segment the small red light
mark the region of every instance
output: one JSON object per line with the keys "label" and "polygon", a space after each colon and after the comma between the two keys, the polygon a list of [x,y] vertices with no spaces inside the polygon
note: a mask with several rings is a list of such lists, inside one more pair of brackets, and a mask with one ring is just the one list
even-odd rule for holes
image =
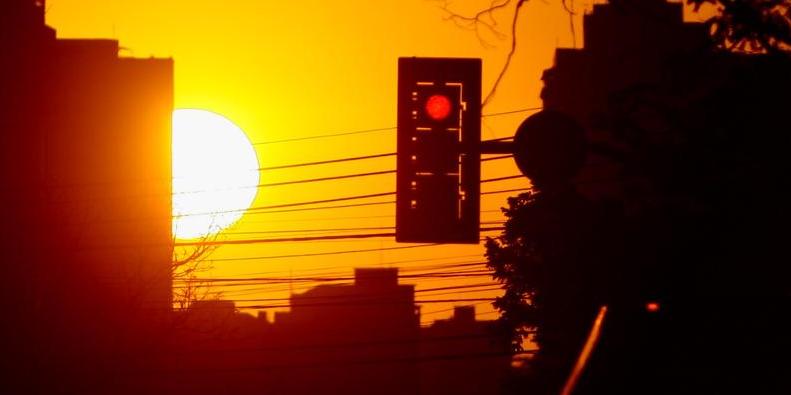
{"label": "small red light", "polygon": [[428,116],[432,119],[436,121],[443,121],[451,114],[452,104],[448,97],[443,95],[438,94],[430,96],[425,105],[425,110]]}
{"label": "small red light", "polygon": [[660,309],[660,304],[656,302],[648,302],[645,307],[648,312],[653,313],[658,312]]}

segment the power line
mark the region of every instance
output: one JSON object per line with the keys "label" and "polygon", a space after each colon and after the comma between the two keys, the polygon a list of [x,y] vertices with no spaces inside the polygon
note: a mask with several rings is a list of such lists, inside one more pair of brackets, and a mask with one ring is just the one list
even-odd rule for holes
{"label": "power line", "polygon": [[265,141],[251,144],[255,146],[260,145],[266,145],[301,141],[334,137],[380,132],[394,130],[398,127],[384,127],[382,128],[377,128],[367,129],[352,131],[333,133],[303,137],[275,140]]}
{"label": "power line", "polygon": [[[400,273],[426,270],[472,266],[486,264],[486,262],[478,261],[463,261],[461,262],[449,262],[426,265],[401,267],[399,270]],[[379,262],[378,265],[389,265],[410,263],[419,262],[427,262],[451,259],[470,258],[480,258],[482,254],[469,254],[467,255],[461,255],[445,257],[427,258],[411,259]],[[309,269],[296,269],[297,273],[316,272],[323,272],[326,274],[327,270],[336,270],[329,275],[337,274],[341,266],[334,264],[327,266],[316,267]],[[295,270],[290,268],[286,270],[246,273],[238,275],[246,277],[277,273],[289,273],[291,276]],[[348,268],[343,267],[343,273],[348,273]]]}
{"label": "power line", "polygon": [[[214,192],[257,188],[266,188],[291,185],[318,182],[366,177],[391,174],[395,174],[397,170],[394,169],[390,170],[383,170],[379,171],[331,176],[299,180],[277,182],[271,183],[267,183],[245,186],[239,186],[200,190],[193,190],[176,192],[172,192],[172,195],[199,194],[200,193]],[[485,162],[504,159],[513,157],[513,154],[489,158],[484,158],[479,161]],[[287,167],[297,167],[307,164],[296,164],[294,165],[287,165]],[[345,161],[345,159],[338,159],[329,162],[336,162]],[[373,155],[373,157],[385,156],[389,154]],[[312,162],[316,164],[321,162]],[[356,160],[359,158],[351,158]]]}
{"label": "power line", "polygon": [[490,117],[508,115],[526,112],[534,111],[538,111],[543,109],[543,107],[534,107],[532,108],[526,108],[514,110],[505,111],[493,113],[484,114],[483,113],[482,118],[486,118]]}
{"label": "power line", "polygon": [[[355,276],[350,276],[346,273],[331,272],[318,275],[304,276],[229,277],[213,278],[195,278],[181,279],[177,278],[172,281],[180,287],[184,287],[192,285],[196,283],[209,284],[234,284],[234,286],[244,286],[278,284],[307,283],[338,283],[351,284],[358,280]],[[448,270],[406,274],[397,275],[399,280],[420,279],[465,278],[463,277],[476,278],[484,275],[489,276],[493,273],[488,269],[475,265],[476,267],[470,266],[466,269],[449,271]]]}
{"label": "power line", "polygon": [[[327,160],[266,167],[255,168],[250,171],[267,171],[320,165],[372,159],[385,157],[396,156],[398,153],[393,152],[389,153],[385,153],[354,157],[342,158]],[[222,189],[186,191],[172,193],[175,195],[180,194],[189,194],[214,191],[239,189],[243,189],[257,187],[267,187],[285,185],[294,183],[309,182],[307,181],[298,181],[294,182],[287,182],[267,184],[262,184],[254,186],[240,187],[231,187]],[[64,189],[82,187],[89,187],[101,185],[110,185],[116,183],[111,181],[107,181],[99,183],[90,183],[78,185],[52,185],[47,188],[59,188]],[[394,173],[395,169],[371,174],[364,173],[356,175],[335,176],[338,178],[327,178],[330,179],[338,179],[359,177],[363,176]],[[505,159],[514,157],[512,155],[504,155],[500,156],[487,158],[482,158],[480,162],[486,162]],[[137,183],[144,184],[148,182],[142,179],[138,181],[131,181],[127,183]],[[496,139],[491,141],[497,141],[503,139]],[[173,179],[179,179],[179,177],[173,177]],[[317,181],[323,181],[323,179],[318,179]],[[148,194],[152,196],[157,194]],[[163,182],[165,179],[159,180]]]}
{"label": "power line", "polygon": [[515,156],[513,155],[503,155],[499,156],[486,158],[482,158],[481,161],[482,162],[487,162],[492,161],[505,159],[512,158]]}
{"label": "power line", "polygon": [[[266,145],[284,143],[294,142],[343,136],[365,134],[397,130],[397,126],[390,126],[392,127],[387,127],[364,129],[360,130],[339,132],[302,137],[266,141],[253,143],[254,146],[259,145]],[[533,107],[494,113],[485,114],[481,115],[481,118],[500,116],[533,111],[538,111],[543,109],[543,107]]]}
{"label": "power line", "polygon": [[256,170],[263,171],[267,171],[312,166],[345,162],[372,159],[385,157],[396,156],[395,152],[387,153],[353,157],[319,161],[275,166],[261,167]]}
{"label": "power line", "polygon": [[[396,215],[390,214],[388,215],[378,215],[360,216],[326,217],[299,218],[279,219],[269,219],[265,221],[246,221],[249,223],[262,223],[285,222],[293,223],[294,222],[309,222],[332,221],[368,219],[394,218]],[[481,210],[481,213],[501,213],[501,209],[490,209],[488,210]],[[278,211],[272,211],[273,214]],[[271,213],[269,212],[260,212],[263,213]],[[250,214],[258,214],[256,213],[247,213]],[[386,204],[390,202],[382,202]],[[302,210],[294,210],[297,211],[304,211]]]}
{"label": "power line", "polygon": [[252,207],[245,209],[226,210],[213,212],[181,214],[172,217],[176,218],[188,216],[213,215],[231,213],[235,213],[253,211],[264,210],[278,208],[296,207],[308,205],[337,202],[344,201],[365,199],[384,196],[391,196],[395,195],[395,192],[384,192],[382,193],[368,194],[326,199],[292,203]]}
{"label": "power line", "polygon": [[[315,284],[302,282],[297,284],[275,283],[276,284],[235,285],[231,290],[223,288],[219,293],[222,297],[232,301],[238,301],[237,298],[249,295],[258,295],[262,293],[270,293],[285,292],[292,293],[295,291],[306,291],[315,287]],[[489,292],[502,289],[500,284],[494,282],[490,282],[485,285],[475,285],[469,287],[478,289],[472,289],[465,291],[453,291],[444,293],[432,293],[432,296],[436,296],[448,294]],[[191,284],[188,286],[177,286],[173,289],[187,289],[190,285],[192,288],[213,289],[212,285]],[[420,281],[420,283],[437,281],[436,279],[431,278]],[[351,281],[344,283],[337,283],[334,285],[352,285]],[[422,293],[424,290],[417,289],[415,293]],[[285,298],[282,300],[290,300]]]}
{"label": "power line", "polygon": [[[392,152],[386,153],[354,157],[342,158],[318,161],[275,166],[261,167],[255,170],[262,171],[267,171],[305,167],[329,164],[339,163],[372,159],[396,156],[397,152]],[[480,162],[486,162],[505,159],[509,158],[513,158],[513,155],[503,155],[501,156],[486,158],[482,158]]]}
{"label": "power line", "polygon": [[[348,285],[353,284],[352,280],[345,277],[316,277],[314,278],[301,278],[297,279],[283,278],[273,278],[270,280],[262,280],[261,278],[250,280],[240,278],[236,279],[201,279],[180,281],[186,285],[182,286],[174,286],[174,289],[186,289],[191,286],[194,288],[208,288],[212,287],[221,288],[232,288],[272,285],[288,285],[289,289],[293,284],[305,284]],[[469,272],[446,274],[439,274],[425,275],[413,278],[419,279],[432,280],[457,280],[460,278],[467,278],[471,279],[485,277],[491,277],[492,273],[488,271],[481,271],[477,272]]]}
{"label": "power line", "polygon": [[[274,259],[281,259],[320,256],[335,255],[384,251],[406,249],[430,247],[445,245],[441,243],[432,243],[430,244],[423,244],[407,246],[390,247],[370,249],[362,249],[313,253],[294,254],[282,255],[261,256],[234,258],[228,258],[206,259],[206,261],[214,262],[233,261],[265,260]],[[480,241],[485,241],[485,239],[481,239]],[[190,245],[189,243],[184,245]]]}
{"label": "power line", "polygon": [[[365,177],[391,174],[395,174],[397,170],[385,170],[380,171],[333,176],[317,178],[299,180],[271,183],[259,184],[255,186],[257,188],[272,187],[308,183],[345,179]],[[481,183],[485,183],[520,178],[524,178],[523,174],[486,180],[481,180]],[[191,192],[179,192],[182,193],[194,193],[190,191]]]}
{"label": "power line", "polygon": [[[275,283],[265,283],[243,284],[241,286],[255,287],[254,288],[240,289],[237,286],[236,291],[229,291],[235,295],[259,293],[265,290],[268,292],[292,291],[293,283],[273,282]],[[200,285],[201,279],[186,279],[178,280],[177,278],[175,288],[184,288],[189,286],[206,287],[210,285]],[[473,264],[467,264],[468,269],[464,271],[459,271],[460,274],[469,273],[479,273],[486,262],[476,262]],[[349,271],[337,272],[328,272],[313,274],[310,276],[332,277],[344,277]],[[245,274],[246,277],[231,277],[239,281],[243,281],[257,274],[255,273]],[[444,279],[428,278],[421,281],[425,286],[425,283],[443,280]],[[311,282],[298,280],[305,277],[296,277],[298,284],[307,284]],[[314,285],[298,286],[298,290],[309,289]],[[277,288],[273,289],[273,285],[288,285],[288,287]],[[454,285],[451,287],[466,287],[471,284]],[[489,282],[488,285],[494,286],[497,283]],[[423,292],[423,290],[419,289],[414,292]],[[435,273],[421,273],[424,274],[437,274]],[[460,265],[457,267],[463,267],[466,265]],[[433,288],[433,290],[439,290],[439,288]],[[222,295],[227,295],[224,291]],[[348,285],[352,282],[346,282]],[[287,276],[291,279],[293,277]],[[185,284],[183,286],[178,284]]]}
{"label": "power line", "polygon": [[[231,186],[222,188],[218,188],[172,192],[168,192],[171,196],[196,194],[214,192],[259,188],[266,188],[299,184],[366,177],[391,174],[395,174],[397,170],[383,170],[381,171],[341,175],[307,179],[290,181],[286,181],[245,186]],[[385,154],[381,154],[358,157],[348,158],[279,166],[265,169],[280,168],[288,168],[315,165],[329,163],[334,163],[382,157],[396,155],[396,153],[389,153]],[[140,194],[108,197],[94,197],[88,201],[112,200],[127,199],[133,197],[147,197],[161,195],[166,193],[156,193],[153,192]],[[512,155],[501,156],[481,159],[481,162],[485,162],[504,159],[512,157]],[[83,185],[61,186],[53,186],[47,188],[62,188],[60,189],[83,187],[91,187],[94,185],[88,184]],[[50,202],[52,203],[67,204],[76,200],[67,200],[62,202]],[[113,182],[104,182],[100,184],[113,184]]]}
{"label": "power line", "polygon": [[336,251],[316,253],[291,254],[287,255],[258,256],[254,257],[229,258],[207,259],[207,261],[215,262],[232,261],[264,260],[309,257],[318,256],[337,255],[358,253],[373,252],[419,248],[439,246],[439,243],[434,243],[432,244],[425,244],[406,246],[390,247],[370,249],[362,249],[352,250]]}
{"label": "power line", "polygon": [[[349,282],[358,280],[353,276],[339,276],[335,277],[319,276],[303,276],[299,277],[262,277],[240,278],[230,278],[226,277],[220,278],[203,278],[196,280],[205,283],[226,283],[230,284],[245,283],[255,284],[262,283],[269,283],[316,282],[323,283],[344,281]],[[475,270],[461,272],[459,271],[449,271],[428,273],[410,274],[402,274],[398,275],[398,279],[433,278],[455,278],[489,276],[493,273],[489,271]],[[188,283],[194,280],[176,280],[175,282]]]}
{"label": "power line", "polygon": [[[376,154],[354,157],[293,164],[264,167],[260,167],[256,169],[249,169],[253,171],[274,170],[328,164],[379,158],[383,157],[396,156],[395,152],[388,153]],[[305,137],[270,141],[254,143],[251,145],[263,145],[306,140],[341,136],[376,132],[381,131],[396,130],[398,127],[388,127],[386,128],[376,128],[345,132],[334,133]],[[77,184],[47,185],[47,188],[60,188],[65,189],[69,188],[88,187],[115,184],[119,182],[112,180]],[[480,118],[485,118],[490,117],[542,110],[544,107],[533,107],[487,114],[483,114]],[[152,182],[166,182],[167,178],[150,178],[148,179],[141,179],[121,181],[124,183],[139,183],[143,184]],[[500,141],[513,139],[513,137],[505,137],[483,141]],[[485,161],[501,159],[511,156],[502,156],[504,157],[481,159]]]}
{"label": "power line", "polygon": [[[301,206],[355,200],[366,199],[375,197],[390,196],[396,195],[395,191],[391,192],[386,192],[342,197],[302,202],[263,206],[252,207],[245,209],[224,210],[215,212],[193,213],[181,214],[173,216],[175,218],[194,216],[202,216],[224,214],[230,213],[249,212],[280,208],[297,207]],[[488,183],[520,178],[524,178],[524,175],[514,175],[510,176],[481,180],[480,183]],[[307,182],[313,182],[309,180],[307,181],[295,181],[290,183]]]}
{"label": "power line", "polygon": [[482,183],[486,183],[495,182],[513,179],[520,179],[524,178],[524,175],[519,174],[521,175],[516,175],[501,177],[489,179],[481,180],[480,182]]}
{"label": "power line", "polygon": [[325,177],[309,179],[290,181],[272,183],[260,184],[256,185],[257,188],[270,187],[289,185],[306,183],[319,182],[344,179],[356,178],[373,176],[389,174],[395,174],[397,170],[386,170],[382,171],[352,174]]}
{"label": "power line", "polygon": [[209,241],[187,242],[178,242],[173,245],[178,247],[185,246],[206,246],[229,245],[235,245],[258,244],[267,243],[290,242],[299,242],[325,240],[352,239],[377,238],[388,237],[395,237],[395,233],[374,233],[370,234],[337,235],[321,236],[314,236],[283,238],[259,239],[233,240]]}
{"label": "power line", "polygon": [[[482,283],[459,285],[419,289],[415,289],[415,293],[420,293],[444,291],[462,291],[466,293],[483,292],[491,290],[481,288],[490,288],[497,287],[497,289],[502,289],[502,285],[498,283],[486,282],[487,283]],[[254,292],[250,292],[253,290],[243,290],[232,292],[238,296],[245,294],[260,293],[269,288],[260,287]],[[349,296],[331,295],[329,296],[305,296],[305,298],[331,299],[342,298],[346,298]],[[263,299],[247,300],[250,301],[283,301],[290,300],[290,298],[269,298],[267,299]],[[300,289],[309,289],[313,286],[306,286]],[[231,298],[228,300],[239,301],[238,299]],[[223,296],[227,296],[229,295],[223,292]],[[267,293],[273,293],[270,289]],[[365,297],[364,293],[361,297]],[[441,294],[433,294],[437,296]]]}
{"label": "power line", "polygon": [[[391,230],[395,229],[395,226],[379,226],[375,227],[362,227],[340,228],[326,228],[304,229],[275,230],[259,231],[233,232],[225,232],[222,234],[229,235],[261,234],[297,233],[311,234],[316,233],[343,232],[378,230]],[[505,221],[484,221],[480,224],[490,225],[494,224],[498,225],[502,225]]]}
{"label": "power line", "polygon": [[[292,294],[296,292],[304,292],[313,289],[318,284],[309,282],[287,283],[260,283],[252,284],[236,283],[225,285],[216,286],[210,283],[202,284],[196,280],[196,283],[175,286],[173,290],[192,289],[199,289],[215,293],[221,297],[230,299],[253,295],[280,293]],[[419,284],[440,284],[455,283],[459,278],[426,278],[419,280]],[[352,282],[331,282],[332,285],[352,285]],[[497,291],[493,288],[489,290],[470,291],[473,292],[486,292]],[[470,276],[469,279],[485,277],[482,275]],[[494,287],[498,284],[491,279],[491,286]]]}
{"label": "power line", "polygon": [[[324,240],[357,239],[372,238],[395,237],[397,233],[373,233],[369,234],[357,234],[339,235],[313,236],[282,238],[255,239],[235,240],[218,240],[187,242],[178,242],[174,243],[175,247],[192,246],[203,246],[234,245],[258,244],[267,243],[292,242],[300,242]],[[504,230],[504,227],[491,227],[487,228],[481,228],[480,231],[497,231]]]}
{"label": "power line", "polygon": [[[477,290],[473,288],[485,288],[500,287],[498,284],[484,283],[479,284],[456,286],[440,287],[418,290],[413,291],[417,294],[420,293],[432,292],[432,296],[439,296],[449,294],[470,293],[474,293],[490,291],[490,289]],[[302,295],[298,297],[302,300],[308,299],[325,300],[340,300],[373,299],[385,297],[398,296],[400,293],[382,293],[384,294],[359,296],[357,295],[352,296],[348,295],[328,295],[318,296]],[[243,299],[230,298],[221,300],[237,302],[263,302],[286,301],[292,300],[291,296],[282,298],[265,298]],[[439,291],[455,291],[444,293],[433,293]]]}
{"label": "power line", "polygon": [[[267,171],[305,167],[348,162],[396,156],[396,151],[387,153],[368,155],[363,156],[342,158],[327,160],[282,165],[262,167],[255,169],[259,171]],[[486,158],[482,158],[480,162],[486,162],[505,159],[509,158],[513,158],[513,155],[503,155],[501,156]],[[498,139],[491,141],[497,141]]]}
{"label": "power line", "polygon": [[[292,270],[288,270],[288,278],[296,280],[298,284],[278,282],[269,284],[257,282],[253,284],[234,284],[233,289],[229,290],[225,286],[220,293],[223,297],[233,295],[237,297],[254,294],[292,291],[297,290],[301,291],[313,288],[315,284],[299,280],[305,277],[313,277],[317,276],[326,277],[343,277],[348,275],[348,268],[339,272],[337,264],[320,268],[298,271],[303,273],[308,272],[312,274],[295,277],[292,276]],[[482,267],[488,263],[483,261],[463,261],[407,267],[403,267],[398,271],[402,274],[419,272],[423,274],[433,274],[432,270],[452,269]],[[416,293],[479,287],[484,286],[501,287],[497,282],[492,282],[448,286],[422,289],[416,289]],[[194,279],[176,279],[173,289],[191,288],[209,289],[214,286],[207,284],[203,284],[200,278]],[[479,254],[451,257],[414,259],[388,262],[382,264],[389,264],[432,261],[444,259],[474,257],[480,257]],[[246,273],[231,277],[241,281],[263,275],[269,275],[277,273],[286,273],[285,269],[280,271]],[[421,284],[445,280],[441,278],[427,278],[421,280]],[[456,270],[455,273],[463,273]],[[478,269],[474,269],[476,274]]]}
{"label": "power line", "polygon": [[[261,211],[251,211],[246,214],[268,214],[292,212],[309,211],[325,210],[329,209],[348,208],[362,207],[382,205],[395,204],[396,200],[390,200],[390,201],[363,203],[341,205],[337,205],[317,207],[292,209],[276,210],[269,210],[261,209]],[[497,190],[493,191],[481,192],[480,195],[490,195],[514,192],[523,192],[532,190],[532,188],[516,188],[518,189]],[[499,210],[494,210],[493,212],[499,212]]]}
{"label": "power line", "polygon": [[[381,205],[395,204],[395,200],[390,200],[392,201],[378,202],[362,203],[342,205],[324,206],[320,207],[302,208],[293,209],[275,210],[257,211],[249,212],[246,214],[266,214],[283,213],[292,212],[311,211],[332,209],[345,208],[363,207]],[[374,218],[372,217],[364,217],[367,218]],[[389,217],[388,215],[383,217]]]}
{"label": "power line", "polygon": [[[337,231],[331,231],[327,232],[317,232],[305,234],[297,234],[287,237],[280,235],[282,237],[240,239],[242,243],[230,243],[230,245],[246,245],[261,244],[310,242],[311,245],[316,245],[330,243],[342,244],[367,242],[371,244],[377,243],[380,244],[384,241],[392,240],[392,236],[393,232],[379,234],[377,233],[349,234]],[[505,229],[502,227],[490,227],[488,228],[483,228],[479,231],[485,236],[493,236],[493,233],[500,232]],[[222,241],[217,241],[216,246],[226,245],[229,244]],[[197,241],[194,241],[195,245],[205,245]],[[235,239],[226,239],[231,242],[238,241]],[[180,247],[187,247],[190,245],[181,245]]]}
{"label": "power line", "polygon": [[[524,192],[533,190],[533,188],[515,188],[517,189],[499,190],[495,191],[481,192],[480,195],[486,195],[499,194],[513,192]],[[498,211],[500,210],[496,210],[494,211]]]}
{"label": "power line", "polygon": [[[411,304],[404,301],[390,300],[381,300],[377,301],[362,301],[346,302],[342,303],[338,302],[316,303],[283,304],[265,305],[237,305],[238,308],[259,309],[282,308],[305,307],[320,307],[343,306],[372,305],[390,305]],[[479,302],[494,301],[496,298],[460,298],[456,299],[417,300],[415,300],[413,304],[427,304],[450,303],[473,302]]]}
{"label": "power line", "polygon": [[348,231],[355,231],[378,230],[390,230],[395,228],[392,226],[382,226],[380,227],[367,227],[345,228],[334,228],[312,229],[283,230],[260,231],[238,232],[225,232],[222,234],[232,234],[236,235],[249,234],[261,234],[284,233],[308,233],[321,232]]}
{"label": "power line", "polygon": [[[208,289],[212,288],[233,289],[240,289],[246,287],[244,291],[250,291],[250,287],[258,287],[255,289],[263,289],[264,286],[281,286],[285,290],[290,291],[293,286],[302,284],[304,290],[309,290],[314,288],[318,285],[330,285],[337,286],[353,284],[353,280],[348,277],[310,277],[290,278],[282,277],[278,278],[272,277],[267,278],[257,278],[250,280],[241,278],[227,279],[214,279],[190,280],[176,281],[175,289]],[[428,282],[457,281],[464,278],[470,279],[491,278],[492,272],[487,270],[485,271],[468,271],[460,273],[439,273],[420,275],[412,275],[410,278],[414,281]],[[283,287],[288,286],[288,290]],[[264,292],[265,291],[259,291],[255,293]]]}

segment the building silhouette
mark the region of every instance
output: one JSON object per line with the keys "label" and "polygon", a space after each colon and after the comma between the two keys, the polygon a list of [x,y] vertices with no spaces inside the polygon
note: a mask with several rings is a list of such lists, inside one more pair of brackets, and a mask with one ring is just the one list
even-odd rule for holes
{"label": "building silhouette", "polygon": [[[612,140],[612,122],[605,117],[616,106],[637,106],[655,101],[655,97],[645,98],[638,95],[663,95],[656,87],[669,88],[675,70],[689,66],[689,60],[710,52],[710,40],[706,25],[702,23],[684,23],[683,18],[683,3],[669,3],[665,0],[646,0],[638,2],[617,1],[612,3],[593,5],[593,11],[583,17],[584,39],[582,48],[560,48],[556,50],[554,64],[543,73],[544,86],[541,95],[545,109],[559,112],[570,116],[585,128],[587,140],[593,144],[605,145]],[[579,179],[595,179],[595,182],[581,184],[579,188],[591,196],[606,197],[617,196],[622,193],[617,183],[607,183],[621,170],[619,161],[610,161],[612,151],[593,150],[588,161],[597,165],[584,167]],[[661,121],[651,114],[643,117],[642,122],[655,123]],[[665,125],[650,125],[657,128]]]}
{"label": "building silhouette", "polygon": [[449,319],[436,321],[429,326],[421,328],[420,347],[420,393],[425,395],[438,394],[501,394],[511,369],[512,361],[510,343],[506,337],[497,335],[497,328],[494,321],[479,321],[475,319],[475,306],[454,307],[454,315]]}
{"label": "building silhouette", "polygon": [[[575,180],[576,196],[607,215],[594,232],[605,252],[557,270],[566,274],[553,289],[561,295],[587,295],[574,301],[590,309],[561,307],[554,311],[554,336],[564,330],[584,335],[598,308],[590,295],[612,305],[601,340],[578,392],[584,393],[788,393],[787,368],[774,362],[791,349],[787,311],[791,301],[788,290],[788,265],[777,263],[787,256],[777,223],[786,223],[791,215],[785,195],[789,187],[787,150],[791,143],[785,114],[791,102],[791,64],[787,55],[737,52],[713,46],[707,24],[683,22],[683,4],[662,0],[614,1],[596,5],[584,18],[584,47],[557,49],[554,65],[543,74],[544,88],[541,94],[545,109],[567,115],[584,128],[590,148],[586,165]],[[576,356],[582,342],[567,341],[555,355]],[[646,301],[661,301],[661,309],[652,313],[645,310]],[[569,272],[585,278],[574,283]],[[564,369],[555,369],[562,381]],[[574,220],[573,227],[587,227]]]}
{"label": "building silhouette", "polygon": [[275,326],[282,337],[278,343],[298,349],[305,343],[312,344],[341,345],[333,347],[317,347],[291,354],[285,363],[299,365],[311,360],[316,364],[308,375],[302,374],[287,381],[283,392],[298,394],[314,393],[319,387],[331,393],[360,394],[374,392],[385,394],[417,393],[417,368],[419,325],[419,315],[414,302],[414,286],[398,284],[398,269],[388,269],[355,269],[355,283],[348,285],[320,285],[301,294],[292,295],[290,313],[276,315]]}
{"label": "building silhouette", "polygon": [[152,359],[156,339],[171,306],[170,127],[173,104],[173,62],[169,59],[138,59],[119,57],[118,41],[57,39],[54,30],[44,24],[45,0],[6,0],[0,3],[0,181],[0,205],[4,210],[0,231],[2,247],[0,293],[3,315],[1,368],[8,379],[0,384],[3,393],[137,393],[147,385],[143,379],[130,377],[128,372],[155,365]]}
{"label": "building silhouette", "polygon": [[231,301],[201,301],[181,313],[183,318],[166,372],[168,376],[182,378],[169,387],[169,394],[258,394],[263,393],[296,394],[335,393],[352,394],[499,394],[503,383],[510,371],[511,357],[508,340],[493,330],[494,321],[476,321],[473,307],[457,308],[454,317],[426,327],[420,327],[413,285],[398,284],[398,269],[356,269],[354,284],[320,285],[291,297],[290,312],[277,314],[274,322],[268,322],[265,315],[255,317],[237,311]]}

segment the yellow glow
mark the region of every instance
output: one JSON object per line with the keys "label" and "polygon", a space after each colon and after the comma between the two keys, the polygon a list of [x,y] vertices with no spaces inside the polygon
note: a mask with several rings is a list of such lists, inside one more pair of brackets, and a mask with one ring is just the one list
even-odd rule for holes
{"label": "yellow glow", "polygon": [[[487,93],[500,71],[510,47],[509,24],[513,6],[493,13],[502,37],[480,30],[484,37],[449,20],[441,2],[421,0],[344,1],[285,1],[147,0],[125,1],[89,0],[48,0],[47,20],[63,38],[112,38],[120,40],[122,56],[174,58],[175,64],[175,108],[205,108],[223,114],[240,126],[254,142],[260,143],[352,131],[396,126],[397,58],[403,56],[446,57],[474,57],[483,59],[483,92]],[[243,278],[267,273],[274,276],[316,276],[342,273],[351,276],[355,267],[396,266],[406,271],[441,264],[483,262],[484,245],[446,245],[404,249],[391,238],[225,245],[213,251],[209,258],[219,262],[201,276]],[[569,17],[558,1],[538,2],[526,2],[518,32],[518,49],[496,96],[484,110],[487,114],[541,106],[542,72],[552,65],[555,46],[572,46]],[[282,238],[317,235],[300,230],[384,227],[395,226],[393,204],[335,209],[248,213],[222,234],[223,240]],[[263,168],[277,166],[391,152],[396,152],[396,130],[255,146]],[[395,175],[387,175],[262,188],[253,205],[268,206],[395,191]],[[266,184],[396,169],[395,157],[386,157],[372,160],[269,171],[259,174]],[[256,298],[288,298],[291,292],[303,292],[319,283],[308,283],[291,287],[268,287],[253,291],[238,288],[212,289],[228,300]],[[529,112],[483,118],[482,132],[485,139],[511,136]],[[487,277],[401,279],[402,283],[415,285],[417,290],[494,281]],[[482,196],[481,221],[504,221],[500,207],[507,205],[508,193]],[[482,179],[509,176],[519,172],[512,160],[496,160],[482,164]],[[422,305],[421,320],[424,324],[451,316],[455,303]],[[491,4],[491,0],[452,1],[450,9],[468,16]],[[525,178],[481,185],[484,192],[529,187]],[[485,290],[439,297],[478,298],[500,296],[501,290]],[[479,320],[498,316],[488,301],[476,305]],[[575,9],[577,44],[582,43],[581,24],[585,13],[580,0]],[[351,254],[309,255],[353,250],[370,251]],[[294,256],[275,259],[248,259],[249,257]],[[269,315],[288,308],[268,309]],[[237,302],[242,311],[247,303]]]}
{"label": "yellow glow", "polygon": [[254,200],[259,180],[257,156],[245,133],[228,119],[209,111],[190,109],[183,109],[174,111],[172,148],[173,154],[173,233],[177,238],[186,239],[197,238],[215,234],[237,221]]}

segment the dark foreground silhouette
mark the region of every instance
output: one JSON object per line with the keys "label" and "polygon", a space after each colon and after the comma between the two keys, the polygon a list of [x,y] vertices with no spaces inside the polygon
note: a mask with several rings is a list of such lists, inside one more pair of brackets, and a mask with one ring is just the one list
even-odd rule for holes
{"label": "dark foreground silhouette", "polygon": [[[515,393],[556,393],[570,370],[599,306],[609,306],[600,341],[581,379],[578,393],[789,393],[789,274],[786,241],[789,213],[789,61],[782,51],[755,55],[713,49],[705,25],[682,24],[680,6],[649,0],[598,6],[586,19],[585,49],[558,50],[554,67],[545,73],[544,108],[580,125],[589,148],[584,164],[574,179],[536,177],[537,192],[511,200],[505,237],[489,244],[490,265],[507,286],[506,296],[497,302],[505,314],[500,323],[512,329],[535,326],[541,351],[525,373],[508,381]],[[233,306],[221,301],[195,303],[188,311],[173,312],[170,224],[170,122],[173,104],[173,60],[119,58],[116,40],[60,40],[44,22],[44,0],[4,0],[0,6],[0,205],[4,210],[0,223],[0,306],[4,315],[0,325],[0,392],[9,394],[428,393],[497,393],[509,363],[508,346],[463,308],[451,320],[420,328],[411,287],[399,284],[393,272],[358,273],[357,283],[316,289],[292,299],[292,312],[270,321],[236,313]],[[355,302],[320,308],[311,301],[339,298]],[[358,302],[377,298],[377,308]]]}
{"label": "dark foreground silhouette", "polygon": [[712,45],[706,24],[682,23],[682,6],[658,0],[595,5],[593,13],[585,16],[585,49],[558,49],[554,66],[544,73],[544,111],[562,115],[584,128],[588,147],[587,161],[572,179],[563,172],[533,179],[538,190],[510,200],[504,237],[488,242],[489,264],[508,285],[506,296],[497,302],[515,334],[523,324],[538,329],[536,339],[541,349],[523,386],[534,393],[558,393],[570,371],[601,305],[609,306],[600,341],[579,384],[578,393],[615,394],[743,393],[788,394],[791,295],[786,237],[790,213],[788,202],[791,136],[787,113],[791,105],[791,62],[788,55],[773,51],[763,54],[734,52]]}

